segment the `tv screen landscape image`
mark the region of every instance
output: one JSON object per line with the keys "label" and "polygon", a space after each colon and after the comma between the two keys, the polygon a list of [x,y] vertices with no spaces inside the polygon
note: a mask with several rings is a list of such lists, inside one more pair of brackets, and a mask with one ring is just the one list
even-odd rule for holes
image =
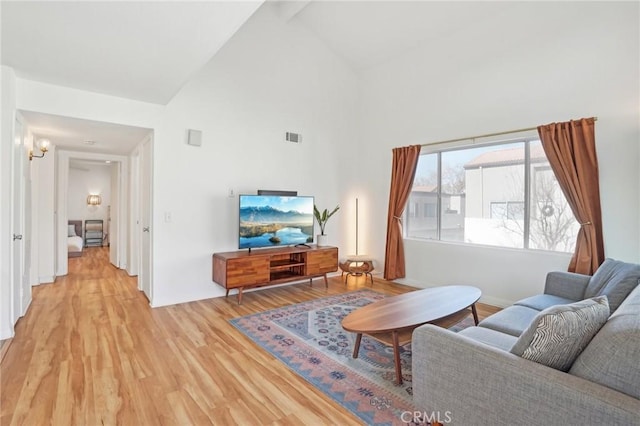
{"label": "tv screen landscape image", "polygon": [[271,247],[310,243],[313,242],[314,222],[313,212],[314,200],[313,196],[239,195],[239,248],[250,248]]}

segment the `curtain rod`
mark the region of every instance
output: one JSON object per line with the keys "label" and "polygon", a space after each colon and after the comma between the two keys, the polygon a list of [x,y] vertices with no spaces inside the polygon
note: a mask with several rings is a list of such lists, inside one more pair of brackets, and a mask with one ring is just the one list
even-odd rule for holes
{"label": "curtain rod", "polygon": [[[489,137],[496,136],[525,132],[526,131],[537,130],[538,127],[531,127],[529,128],[525,128],[507,131],[491,133],[469,137],[459,138],[429,143],[422,144],[421,147],[427,147],[444,144],[467,140],[472,140]],[[597,117],[593,117],[594,121],[596,121],[599,119]]]}

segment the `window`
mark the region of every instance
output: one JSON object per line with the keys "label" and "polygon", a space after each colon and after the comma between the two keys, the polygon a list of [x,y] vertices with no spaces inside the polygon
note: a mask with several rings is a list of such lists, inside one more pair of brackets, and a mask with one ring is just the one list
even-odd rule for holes
{"label": "window", "polygon": [[[405,236],[409,238],[426,239],[567,252],[573,252],[579,227],[551,169],[540,142],[536,140],[520,140],[513,142],[446,150],[421,154],[409,201],[410,213],[405,215]],[[419,204],[421,212],[416,211]]]}

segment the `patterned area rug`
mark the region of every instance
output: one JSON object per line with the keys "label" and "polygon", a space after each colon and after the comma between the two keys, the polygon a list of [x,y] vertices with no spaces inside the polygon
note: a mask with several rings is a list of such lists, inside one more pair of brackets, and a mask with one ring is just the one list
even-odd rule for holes
{"label": "patterned area rug", "polygon": [[[351,358],[356,335],[342,330],[341,320],[353,310],[384,298],[384,294],[368,290],[359,290],[354,292],[322,298],[230,320],[232,324],[259,345],[284,363],[290,368],[369,425],[405,424],[410,417],[409,413],[417,410],[412,404],[411,343],[401,348],[401,357],[403,384],[396,386],[393,349],[363,335],[358,359]],[[450,329],[456,331],[473,325],[473,320],[470,316]]]}

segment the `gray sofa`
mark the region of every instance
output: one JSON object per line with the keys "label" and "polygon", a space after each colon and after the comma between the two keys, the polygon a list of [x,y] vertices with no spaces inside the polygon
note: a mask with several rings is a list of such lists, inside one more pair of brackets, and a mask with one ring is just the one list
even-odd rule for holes
{"label": "gray sofa", "polygon": [[[541,424],[548,425],[589,425],[593,424],[624,425],[640,424],[640,285],[640,265],[607,259],[592,277],[564,272],[548,273],[544,294],[525,299],[485,319],[476,327],[471,327],[457,333],[432,325],[421,326],[414,331],[412,342],[413,403],[426,413],[448,414],[453,424],[460,425],[492,424],[517,425]],[[567,369],[563,371],[526,359],[511,352],[520,336],[545,313],[571,303],[601,295],[607,296],[611,315],[604,314],[602,322],[606,321]]]}

